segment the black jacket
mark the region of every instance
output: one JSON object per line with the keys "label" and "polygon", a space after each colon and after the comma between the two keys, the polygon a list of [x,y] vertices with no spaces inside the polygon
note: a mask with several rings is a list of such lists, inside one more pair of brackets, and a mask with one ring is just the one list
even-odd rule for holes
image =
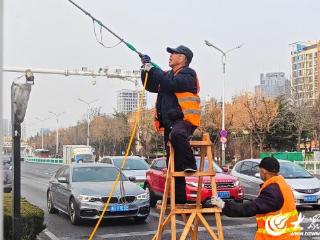
{"label": "black jacket", "polygon": [[225,206],[223,209],[224,214],[230,217],[251,217],[257,214],[263,214],[280,210],[284,202],[284,199],[281,192],[278,184],[274,183],[264,188],[256,199],[252,201],[241,204],[233,203],[235,202],[226,202]]}
{"label": "black jacket", "polygon": [[[153,67],[149,72],[146,88],[147,91],[155,93],[158,93],[156,105],[157,117],[160,123],[160,127],[168,128],[172,126],[175,121],[179,119],[183,119],[184,116],[178,103],[177,98],[174,93],[182,92],[186,92],[197,93],[196,73],[192,68],[186,67],[179,71],[175,77],[173,71],[164,71],[158,68]],[[142,71],[141,80],[142,78],[142,84],[144,84],[145,76],[145,71]]]}

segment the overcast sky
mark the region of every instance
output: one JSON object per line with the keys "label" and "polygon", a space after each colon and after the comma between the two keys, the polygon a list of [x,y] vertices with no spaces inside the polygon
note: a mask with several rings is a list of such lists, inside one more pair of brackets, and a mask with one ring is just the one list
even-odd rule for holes
{"label": "overcast sky", "polygon": [[[212,48],[207,47],[204,43],[205,38],[222,49],[227,50],[239,44],[244,43],[242,48],[231,53],[227,60],[226,99],[245,90],[252,90],[259,81],[259,73],[282,71],[289,77],[290,73],[290,43],[319,39],[320,0],[204,0],[200,1],[192,0],[133,1],[109,0],[77,0],[76,2],[122,37],[133,44],[138,50],[147,54],[164,69],[168,67],[168,54],[165,50],[167,46],[175,47],[181,44],[188,46],[195,54],[191,67],[197,71],[201,86],[201,98],[208,95],[221,99],[222,78],[221,55]],[[66,0],[5,0],[4,5],[4,67],[13,67],[57,69],[88,67],[94,69],[104,66],[121,66],[125,69],[140,69],[140,59],[123,45],[110,49],[103,48],[95,40],[91,20]],[[101,106],[104,113],[112,113],[116,105],[116,91],[125,88],[134,89],[134,84],[118,80],[98,78],[96,85],[92,84],[91,78],[83,77],[68,77],[36,74],[27,112],[26,119],[29,135],[39,130],[41,125],[34,117],[45,118],[50,116],[49,111],[66,113],[60,118],[61,126],[65,127],[74,124],[85,116],[86,106],[76,99],[80,98],[89,101],[99,98],[95,106]],[[5,72],[3,85],[4,97],[4,118],[10,118],[10,84],[19,74]],[[116,39],[104,30],[105,45],[117,43]],[[55,128],[55,119],[45,121],[44,127]]]}

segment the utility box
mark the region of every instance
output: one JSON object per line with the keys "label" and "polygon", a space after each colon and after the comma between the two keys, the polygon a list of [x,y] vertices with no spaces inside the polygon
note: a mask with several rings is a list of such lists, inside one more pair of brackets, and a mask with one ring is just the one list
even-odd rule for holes
{"label": "utility box", "polygon": [[74,162],[79,163],[83,163],[94,162],[93,148],[91,146],[81,145],[63,145],[63,156],[64,164],[70,164]]}
{"label": "utility box", "polygon": [[272,156],[276,158],[277,159],[293,161],[304,161],[303,153],[301,152],[262,152],[259,154],[259,158],[270,157]]}

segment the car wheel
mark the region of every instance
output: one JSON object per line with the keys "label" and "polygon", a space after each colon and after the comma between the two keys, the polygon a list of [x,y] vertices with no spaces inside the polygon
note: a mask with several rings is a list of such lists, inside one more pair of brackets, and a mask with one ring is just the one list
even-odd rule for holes
{"label": "car wheel", "polygon": [[320,210],[320,205],[312,205],[313,208],[317,210]]}
{"label": "car wheel", "polygon": [[73,225],[78,225],[81,221],[80,216],[78,214],[75,200],[73,199],[75,198],[71,198],[69,204],[69,209],[68,207],[70,220]]}
{"label": "car wheel", "polygon": [[150,188],[150,187],[147,183],[145,186],[145,190],[149,192],[150,203],[150,207],[155,207],[157,202],[157,198],[156,197]]}
{"label": "car wheel", "polygon": [[51,191],[48,191],[47,196],[47,208],[49,213],[52,214],[56,213],[59,211],[55,208],[54,208],[53,202],[52,199],[52,195]]}
{"label": "car wheel", "polygon": [[139,217],[134,217],[134,219],[136,223],[141,223],[146,222],[144,221],[148,218],[148,214],[147,216]]}

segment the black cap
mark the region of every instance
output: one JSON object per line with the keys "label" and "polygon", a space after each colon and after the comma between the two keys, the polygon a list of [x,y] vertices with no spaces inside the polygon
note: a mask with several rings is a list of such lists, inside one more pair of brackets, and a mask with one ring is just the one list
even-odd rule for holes
{"label": "black cap", "polygon": [[186,56],[188,63],[191,63],[193,57],[193,53],[188,47],[181,45],[176,48],[173,48],[167,47],[167,52],[171,53],[175,53],[184,54]]}
{"label": "black cap", "polygon": [[266,157],[262,159],[259,165],[259,168],[262,168],[270,172],[278,173],[280,169],[280,165],[277,159],[273,157]]}

